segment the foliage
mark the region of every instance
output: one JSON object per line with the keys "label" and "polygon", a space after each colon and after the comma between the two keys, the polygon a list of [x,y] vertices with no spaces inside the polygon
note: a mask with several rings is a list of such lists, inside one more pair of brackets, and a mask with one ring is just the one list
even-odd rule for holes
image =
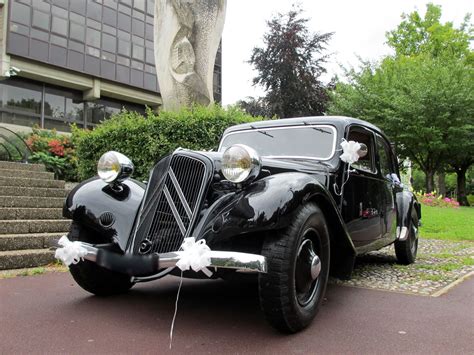
{"label": "foliage", "polygon": [[267,117],[269,118],[273,116],[273,114],[266,99],[267,98],[262,98],[246,97],[245,99],[237,101],[235,105],[250,115],[255,116]]}
{"label": "foliage", "polygon": [[420,229],[421,237],[433,239],[458,240],[467,240],[474,241],[474,225],[472,222],[474,219],[474,208],[470,207],[450,208],[445,208],[426,206],[422,206],[422,225]]}
{"label": "foliage", "polygon": [[73,127],[73,139],[77,145],[77,154],[79,158],[78,172],[81,179],[86,179],[96,174],[96,164],[102,154],[111,150],[119,151],[129,157],[133,162],[135,166],[134,178],[147,181],[150,170],[161,157],[170,153],[179,147],[197,150],[208,150],[217,148],[220,138],[226,128],[232,125],[259,120],[264,118],[255,118],[235,107],[224,109],[217,105],[208,107],[196,106],[183,109],[177,112],[169,112],[165,111],[155,114],[152,110],[148,109],[145,116],[132,112],[123,111],[98,125],[92,132]]}
{"label": "foliage", "polygon": [[378,63],[363,62],[360,70],[350,70],[346,71],[348,82],[338,82],[332,96],[332,102],[328,112],[338,114],[353,116],[368,120],[381,127],[398,146],[399,153],[410,158],[426,174],[426,191],[434,190],[434,174],[459,159],[469,166],[474,155],[474,126],[472,120],[474,113],[474,75],[472,53],[469,49],[470,28],[465,24],[459,29],[454,29],[450,23],[444,24],[439,23],[440,8],[430,4],[423,21],[417,12],[407,15],[397,29],[387,34],[388,42],[396,51],[395,56],[386,57]]}
{"label": "foliage", "polygon": [[447,197],[443,197],[443,196],[436,193],[436,191],[434,192],[425,193],[419,192],[414,192],[417,198],[420,203],[427,206],[440,207],[444,207],[459,208],[459,203],[455,199]]}
{"label": "foliage", "polygon": [[44,130],[37,127],[34,127],[31,133],[25,137],[25,142],[33,153],[29,159],[31,162],[44,164],[48,171],[54,172],[56,178],[60,179],[64,179],[68,181],[77,181],[77,159],[74,145],[70,136],[56,133],[56,130]]}
{"label": "foliage", "polygon": [[317,115],[323,114],[326,109],[328,98],[325,85],[319,79],[320,75],[326,72],[324,65],[328,56],[322,55],[328,42],[331,38],[332,33],[310,33],[307,26],[309,19],[302,17],[302,10],[294,6],[287,14],[279,14],[267,22],[268,30],[263,39],[264,45],[253,49],[249,62],[253,65],[258,74],[253,80],[253,85],[261,85],[266,91],[264,102],[270,111],[266,116],[293,117]]}

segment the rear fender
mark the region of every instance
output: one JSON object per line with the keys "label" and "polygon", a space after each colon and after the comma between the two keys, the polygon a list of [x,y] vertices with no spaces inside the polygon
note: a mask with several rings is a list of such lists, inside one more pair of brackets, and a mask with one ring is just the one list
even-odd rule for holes
{"label": "rear fender", "polygon": [[[64,217],[69,218],[88,229],[96,231],[101,240],[97,241],[99,243],[108,243],[113,242],[119,245],[121,250],[125,251],[145,190],[145,185],[138,181],[129,179],[121,183],[122,188],[120,191],[112,189],[109,185],[97,177],[95,177],[81,183],[70,192],[65,202],[63,209],[63,213]],[[105,222],[111,222],[109,226]],[[104,215],[107,211],[109,215]]]}

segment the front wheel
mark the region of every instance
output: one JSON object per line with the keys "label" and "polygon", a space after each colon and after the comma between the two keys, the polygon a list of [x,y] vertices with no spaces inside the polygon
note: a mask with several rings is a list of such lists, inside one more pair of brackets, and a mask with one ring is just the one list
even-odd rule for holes
{"label": "front wheel", "polygon": [[310,203],[304,206],[298,211],[290,225],[275,236],[268,236],[263,243],[262,253],[267,259],[267,274],[259,274],[259,293],[261,307],[269,323],[280,331],[294,333],[308,326],[315,317],[324,297],[328,279],[330,260],[330,244],[329,235],[324,215],[317,205]]}
{"label": "front wheel", "polygon": [[[129,290],[134,285],[131,281],[130,276],[105,269],[92,262],[84,259],[77,264],[71,264],[69,268],[72,275],[77,284],[90,293],[100,296],[106,296],[123,293]],[[72,241],[80,241],[92,243],[97,242],[97,237],[84,229],[84,228],[75,222],[73,222],[68,237]]]}

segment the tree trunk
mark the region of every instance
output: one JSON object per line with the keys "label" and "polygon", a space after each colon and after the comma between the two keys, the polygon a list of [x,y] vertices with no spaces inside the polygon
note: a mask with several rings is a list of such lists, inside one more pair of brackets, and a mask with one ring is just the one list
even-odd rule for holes
{"label": "tree trunk", "polygon": [[461,169],[456,169],[457,179],[457,199],[460,205],[463,206],[469,206],[469,203],[467,198],[466,189],[466,178],[465,173],[466,175],[467,168],[459,168]]}
{"label": "tree trunk", "polygon": [[446,195],[446,189],[445,176],[445,172],[443,171],[437,173],[437,183],[438,193],[443,196],[445,197]]}
{"label": "tree trunk", "polygon": [[425,182],[426,192],[428,193],[433,192],[434,188],[434,171],[425,171]]}

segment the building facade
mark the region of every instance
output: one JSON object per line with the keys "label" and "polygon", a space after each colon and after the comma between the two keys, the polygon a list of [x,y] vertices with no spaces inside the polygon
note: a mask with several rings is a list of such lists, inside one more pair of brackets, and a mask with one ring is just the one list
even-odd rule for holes
{"label": "building facade", "polygon": [[[161,105],[161,99],[156,74],[153,46],[153,22],[154,0],[0,0],[0,124],[18,130],[35,125],[48,129],[55,128],[59,131],[69,131],[69,124],[74,123],[81,127],[90,128],[123,108],[140,112],[144,112],[146,106],[156,109]],[[214,98],[219,103],[221,96],[221,57],[219,49],[214,72]]]}

